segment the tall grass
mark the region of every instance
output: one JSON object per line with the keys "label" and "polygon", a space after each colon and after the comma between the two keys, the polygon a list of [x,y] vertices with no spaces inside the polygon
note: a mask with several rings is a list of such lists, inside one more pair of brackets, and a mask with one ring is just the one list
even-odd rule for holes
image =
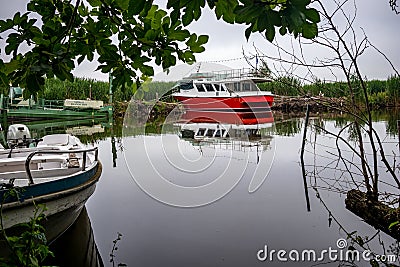
{"label": "tall grass", "polygon": [[[261,90],[270,91],[277,95],[290,96],[301,96],[305,95],[312,96],[317,96],[322,95],[328,97],[345,97],[350,95],[349,86],[346,82],[327,82],[318,80],[311,84],[304,84],[302,85],[299,79],[292,77],[282,77],[272,82],[262,84],[258,85]],[[386,80],[374,80],[366,81],[369,100],[372,106],[397,106],[400,102],[400,76],[391,76]],[[362,101],[364,97],[361,91],[360,82],[354,76],[351,80],[351,85],[354,91],[357,100]]]}
{"label": "tall grass", "polygon": [[[58,79],[47,79],[45,85],[44,91],[39,94],[38,97],[50,100],[62,100],[67,98],[74,99],[86,99],[101,100],[108,104],[109,100],[109,86],[108,82],[97,81],[92,79],[79,78],[75,78],[73,82],[66,81],[62,81]],[[327,97],[345,97],[349,95],[348,83],[343,82],[327,82],[318,80],[311,84],[302,84],[298,78],[286,76],[271,82],[259,84],[260,90],[270,91],[277,95],[290,96],[314,96],[323,95]],[[392,106],[400,104],[400,76],[391,76],[386,80],[373,80],[367,81],[368,93],[370,103],[375,106]],[[132,89],[127,88],[124,90],[121,88],[114,89],[113,96],[114,101],[121,102],[128,101],[134,96],[141,99],[150,100],[158,98],[165,99],[165,96],[177,82],[152,82],[142,85],[136,92],[136,96]],[[359,87],[359,81],[354,78],[351,83],[352,88],[361,102],[364,95],[356,93]],[[8,88],[0,88],[1,93],[8,95]]]}
{"label": "tall grass", "polygon": [[[76,99],[84,99],[101,100],[106,103],[109,102],[109,83],[90,79],[75,78],[73,82],[66,81],[62,81],[58,79],[48,79],[46,80],[44,92],[43,91],[38,97],[51,100]],[[142,85],[137,91],[137,97],[142,98],[146,100],[150,100],[162,97],[164,95],[175,85],[175,82],[153,82]],[[123,91],[121,87],[116,89],[114,89],[113,96],[114,101],[122,102],[125,101],[129,101],[134,95],[132,88],[125,88]]]}

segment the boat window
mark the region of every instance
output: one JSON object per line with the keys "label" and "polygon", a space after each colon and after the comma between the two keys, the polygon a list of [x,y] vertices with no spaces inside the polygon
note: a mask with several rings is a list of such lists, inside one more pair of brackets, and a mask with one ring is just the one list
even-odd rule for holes
{"label": "boat window", "polygon": [[248,82],[244,82],[242,85],[243,91],[251,91],[251,84]]}
{"label": "boat window", "polygon": [[183,90],[189,90],[194,88],[193,85],[193,81],[188,81],[190,82],[184,82],[179,85],[179,88]]}
{"label": "boat window", "polygon": [[256,85],[253,81],[249,80],[250,81],[245,81],[242,86],[244,91],[259,91],[258,87]]}
{"label": "boat window", "polygon": [[206,83],[207,84],[204,84],[205,89],[206,87],[206,91],[211,92],[215,91],[214,90],[211,84]]}
{"label": "boat window", "polygon": [[234,90],[233,83],[226,83],[225,85],[228,91],[233,91]]}
{"label": "boat window", "polygon": [[230,89],[226,87],[226,84],[220,84],[220,90],[222,91],[226,91]]}
{"label": "boat window", "polygon": [[197,132],[196,136],[204,136],[206,129],[204,128],[199,128],[198,132]]}
{"label": "boat window", "polygon": [[213,135],[215,131],[214,129],[208,129],[207,133],[206,134],[207,137],[213,137]]}
{"label": "boat window", "polygon": [[215,137],[221,137],[221,129],[217,129],[216,134],[215,132]]}
{"label": "boat window", "polygon": [[220,85],[218,84],[212,84],[216,91],[220,91]]}
{"label": "boat window", "polygon": [[205,92],[205,90],[202,85],[203,84],[196,84],[196,87],[199,92]]}
{"label": "boat window", "polygon": [[226,131],[225,129],[221,129],[221,136],[223,137]]}
{"label": "boat window", "polygon": [[240,91],[241,87],[239,82],[235,82],[234,85],[234,91]]}

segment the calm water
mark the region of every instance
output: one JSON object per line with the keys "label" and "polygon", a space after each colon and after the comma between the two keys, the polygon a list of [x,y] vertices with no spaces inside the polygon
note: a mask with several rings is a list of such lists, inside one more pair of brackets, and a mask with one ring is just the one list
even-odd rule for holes
{"label": "calm water", "polygon": [[[351,244],[346,234],[355,231],[362,237],[375,235],[377,231],[345,208],[344,201],[348,190],[355,187],[341,170],[343,166],[335,160],[334,139],[322,132],[315,134],[318,128],[309,126],[305,157],[308,175],[307,182],[311,210],[307,211],[305,192],[299,154],[301,147],[303,119],[293,119],[273,125],[260,126],[260,135],[248,139],[242,130],[236,130],[236,138],[197,141],[180,137],[183,125],[173,124],[165,125],[157,134],[152,128],[144,135],[129,123],[101,130],[92,135],[82,136],[83,141],[97,143],[103,168],[103,173],[95,192],[86,205],[98,248],[106,266],[113,266],[109,261],[114,240],[120,232],[122,236],[115,253],[115,262],[135,266],[309,266],[334,261],[327,253],[321,255],[321,251],[333,249],[332,256],[340,260],[340,253],[344,253]],[[384,114],[375,125],[382,137],[389,154],[399,154],[398,141],[392,121],[397,119]],[[395,254],[395,251],[387,251],[395,241],[384,233],[379,233],[367,246],[377,254]],[[311,125],[317,124],[328,130],[336,131],[345,125],[346,119],[311,120]],[[264,261],[257,259],[263,257],[265,248],[267,252],[283,250],[287,253],[282,258],[295,257],[299,251],[299,260],[280,261],[276,253]],[[316,252],[316,261],[300,261],[303,250],[312,250]],[[336,242],[343,237],[348,243],[342,251]],[[367,262],[360,259],[357,266],[370,266]],[[389,186],[381,183],[381,190],[394,190]],[[340,262],[336,260],[327,266],[339,266]],[[343,147],[343,153],[351,157],[351,153]],[[389,178],[382,177],[383,181],[394,184]],[[364,249],[354,245],[361,255]],[[380,244],[380,240],[384,243],[384,250]],[[205,128],[213,125],[199,125]]]}

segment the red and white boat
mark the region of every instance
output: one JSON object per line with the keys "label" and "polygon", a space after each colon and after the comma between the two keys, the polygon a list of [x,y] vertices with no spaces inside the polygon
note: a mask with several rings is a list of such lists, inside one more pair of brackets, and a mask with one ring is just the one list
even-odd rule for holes
{"label": "red and white boat", "polygon": [[228,123],[243,123],[247,124],[268,123],[273,122],[273,116],[270,108],[274,100],[274,95],[270,92],[262,91],[257,87],[256,83],[261,82],[269,82],[270,80],[256,75],[248,69],[235,70],[201,73],[197,72],[181,80],[174,88],[173,94],[174,98],[181,102],[185,109],[186,113],[183,119],[186,117],[193,122],[218,121],[222,121]]}

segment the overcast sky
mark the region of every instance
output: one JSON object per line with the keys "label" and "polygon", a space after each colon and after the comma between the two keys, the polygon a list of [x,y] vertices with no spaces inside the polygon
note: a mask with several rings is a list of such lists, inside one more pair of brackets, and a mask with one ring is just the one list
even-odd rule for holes
{"label": "overcast sky", "polygon": [[[269,56],[277,56],[276,48],[268,42],[259,34],[252,34],[248,42],[244,36],[245,26],[237,25],[231,25],[221,21],[216,20],[215,16],[212,12],[205,10],[200,20],[190,25],[189,29],[198,34],[206,34],[210,36],[209,42],[206,45],[206,51],[197,55],[197,61],[218,63],[233,68],[249,67],[243,58],[242,49],[247,54],[254,54],[254,47],[260,50],[260,52]],[[400,26],[400,16],[391,11],[388,1],[360,0],[356,0],[357,6],[357,17],[355,22],[355,26],[358,31],[361,27],[371,42],[381,50],[391,61],[396,68],[400,71],[400,36],[398,27]],[[359,63],[363,74],[369,79],[385,79],[394,72],[391,67],[383,57],[372,49],[369,49],[360,59]],[[11,18],[16,11],[26,11],[26,1],[16,1],[0,0],[2,4],[0,11],[0,19]],[[103,80],[107,80],[107,75],[94,71],[97,65],[85,63],[74,71],[75,76],[93,78]],[[331,54],[324,49],[314,45],[309,47],[304,48],[304,57],[309,62],[319,59],[331,58]],[[286,36],[282,37],[277,34],[276,41],[281,45],[289,49],[298,42],[290,36]],[[319,69],[315,73],[319,78],[329,80],[336,79],[325,69]],[[4,42],[0,42],[1,56],[4,60]],[[269,67],[279,66],[274,62],[267,60]],[[307,75],[299,69],[296,69],[298,75]],[[191,69],[193,67],[187,67],[183,72]],[[159,0],[158,3],[162,4],[164,2]],[[162,70],[158,68],[156,73]],[[183,68],[179,67],[181,73]]]}

